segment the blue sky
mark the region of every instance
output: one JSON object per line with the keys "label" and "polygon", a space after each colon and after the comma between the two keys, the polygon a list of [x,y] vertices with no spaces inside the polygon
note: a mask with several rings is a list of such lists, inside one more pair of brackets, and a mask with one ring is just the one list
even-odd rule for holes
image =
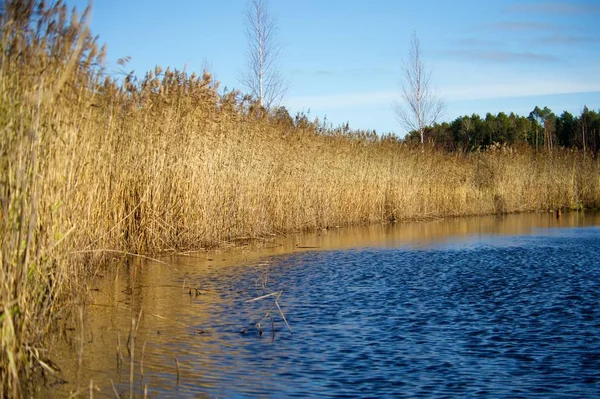
{"label": "blue sky", "polygon": [[[433,71],[432,81],[448,105],[442,120],[450,121],[461,115],[502,111],[527,115],[536,105],[550,107],[556,114],[566,110],[578,114],[585,105],[596,110],[600,109],[600,1],[485,1],[463,0],[446,1],[340,0],[269,0],[269,12],[277,18],[279,26],[278,39],[283,47],[279,69],[291,84],[283,103],[292,113],[309,110],[312,117],[326,118],[335,125],[349,121],[351,127],[396,133],[402,136],[405,132],[396,119],[391,102],[399,98],[400,66],[407,53],[412,31],[417,30],[425,62]],[[90,28],[108,47],[108,71],[118,71],[117,59],[128,55],[132,59],[125,69],[141,76],[156,65],[200,72],[206,67],[226,88],[241,88],[237,76],[244,64],[247,44],[244,32],[246,0],[173,0],[168,2],[148,0],[95,0]],[[83,9],[87,0],[67,0],[67,4]]]}

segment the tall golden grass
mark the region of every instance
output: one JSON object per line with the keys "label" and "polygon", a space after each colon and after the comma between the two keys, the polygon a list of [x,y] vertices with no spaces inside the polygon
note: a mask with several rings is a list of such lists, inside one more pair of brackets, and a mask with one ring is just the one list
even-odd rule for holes
{"label": "tall golden grass", "polygon": [[0,299],[0,396],[24,396],[36,371],[52,372],[51,356],[42,349],[49,334],[59,328],[72,302],[80,299],[86,282],[97,266],[114,254],[151,253],[219,246],[245,239],[328,227],[412,219],[597,206],[600,202],[600,163],[586,154],[570,151],[543,153],[497,146],[484,152],[448,154],[424,147],[412,148],[398,140],[331,131],[321,132],[313,123],[298,127],[280,121],[234,93],[221,95],[209,72],[199,76],[157,67],[138,82],[131,75],[121,81],[105,77],[100,66],[103,52],[85,26],[85,16],[70,15],[62,2],[49,6],[32,1],[7,1],[2,18],[0,52],[0,231],[2,236]]}

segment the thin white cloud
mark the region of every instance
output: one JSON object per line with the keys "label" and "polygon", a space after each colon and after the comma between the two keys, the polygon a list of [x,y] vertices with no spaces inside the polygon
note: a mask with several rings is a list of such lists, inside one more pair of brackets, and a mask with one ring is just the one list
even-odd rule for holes
{"label": "thin white cloud", "polygon": [[331,109],[357,107],[373,105],[388,104],[400,95],[396,91],[375,91],[371,92],[336,94],[326,95],[304,96],[291,97],[286,101],[286,105],[293,109],[310,108],[320,108]]}
{"label": "thin white cloud", "polygon": [[291,70],[292,74],[304,75],[329,76],[336,76],[347,75],[351,76],[370,75],[376,74],[377,75],[387,75],[392,74],[396,72],[393,68],[377,67],[358,67],[356,68],[347,68],[325,69],[295,69]]}
{"label": "thin white cloud", "polygon": [[590,44],[595,44],[600,43],[600,37],[584,36],[560,35],[555,35],[553,36],[544,37],[532,40],[532,42],[539,44],[554,45],[567,45]]}
{"label": "thin white cloud", "polygon": [[470,37],[472,38],[465,38],[459,39],[455,42],[462,47],[471,48],[481,48],[481,47],[485,48],[498,47],[503,43],[496,40],[484,39],[480,38],[476,38]]}
{"label": "thin white cloud", "polygon": [[547,23],[528,21],[530,22],[506,22],[492,23],[483,26],[487,28],[500,31],[551,31],[555,30],[560,29],[559,25]]}
{"label": "thin white cloud", "polygon": [[540,2],[538,3],[529,3],[515,4],[508,7],[509,11],[517,13],[532,13],[537,14],[541,13],[552,14],[579,14],[600,13],[600,4],[565,2]]}
{"label": "thin white cloud", "polygon": [[[539,80],[537,81],[515,81],[511,83],[496,83],[461,85],[449,85],[440,87],[439,93],[447,102],[525,97],[560,94],[565,94],[600,91],[600,82],[590,83]],[[287,100],[285,105],[291,109],[309,109],[330,110],[376,106],[389,107],[396,100],[400,98],[399,91],[375,91],[371,92],[353,93],[307,96],[292,96]]]}
{"label": "thin white cloud", "polygon": [[493,62],[495,63],[502,62],[506,63],[519,62],[539,62],[543,63],[559,61],[559,58],[551,54],[547,54],[530,52],[520,52],[493,50],[471,49],[464,50],[449,50],[444,52],[444,54],[462,59],[466,58],[477,61]]}
{"label": "thin white cloud", "polygon": [[475,100],[525,97],[546,95],[563,94],[600,91],[600,82],[570,82],[566,81],[530,80],[524,81],[516,81],[509,83],[505,82],[462,86],[449,86],[442,88],[442,92],[449,101],[462,101]]}

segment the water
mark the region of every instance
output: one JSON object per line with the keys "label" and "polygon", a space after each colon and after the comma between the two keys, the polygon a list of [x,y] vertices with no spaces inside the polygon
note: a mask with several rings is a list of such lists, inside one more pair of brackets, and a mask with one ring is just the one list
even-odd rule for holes
{"label": "water", "polygon": [[[210,254],[168,259],[167,265],[154,262],[134,265],[103,278],[86,313],[82,329],[79,325],[68,339],[77,353],[81,336],[86,344],[80,358],[64,350],[63,371],[69,383],[55,386],[53,394],[66,396],[78,388],[87,393],[91,382],[95,397],[114,397],[113,387],[123,397],[130,393],[130,363],[126,345],[132,318],[141,321],[134,339],[134,395],[157,397],[490,397],[598,397],[600,393],[600,234],[597,214],[585,217],[571,215],[559,222],[549,215],[524,215],[499,218],[482,218],[357,229],[294,237],[273,250],[234,255]],[[294,334],[287,327],[272,297],[247,302],[262,295],[283,291],[278,302]],[[262,336],[256,324],[269,312],[271,316],[261,321]]]}

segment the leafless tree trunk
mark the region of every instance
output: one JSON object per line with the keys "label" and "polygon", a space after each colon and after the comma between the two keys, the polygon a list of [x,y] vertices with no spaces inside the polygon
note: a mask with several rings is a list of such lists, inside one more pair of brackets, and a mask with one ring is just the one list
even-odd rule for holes
{"label": "leafless tree trunk", "polygon": [[278,70],[278,63],[281,53],[281,45],[275,40],[278,29],[277,21],[271,17],[267,9],[267,0],[249,0],[247,12],[246,29],[246,35],[248,42],[247,64],[239,76],[239,81],[258,101],[259,105],[268,108],[279,105],[288,88],[288,83]]}
{"label": "leafless tree trunk", "polygon": [[431,70],[426,67],[423,61],[420,46],[420,42],[415,31],[411,40],[408,57],[402,64],[403,79],[401,86],[401,99],[394,104],[395,109],[399,122],[409,131],[419,131],[422,145],[424,142],[424,133],[427,126],[433,125],[442,114],[445,108],[444,100],[436,94],[435,90],[431,86]]}

